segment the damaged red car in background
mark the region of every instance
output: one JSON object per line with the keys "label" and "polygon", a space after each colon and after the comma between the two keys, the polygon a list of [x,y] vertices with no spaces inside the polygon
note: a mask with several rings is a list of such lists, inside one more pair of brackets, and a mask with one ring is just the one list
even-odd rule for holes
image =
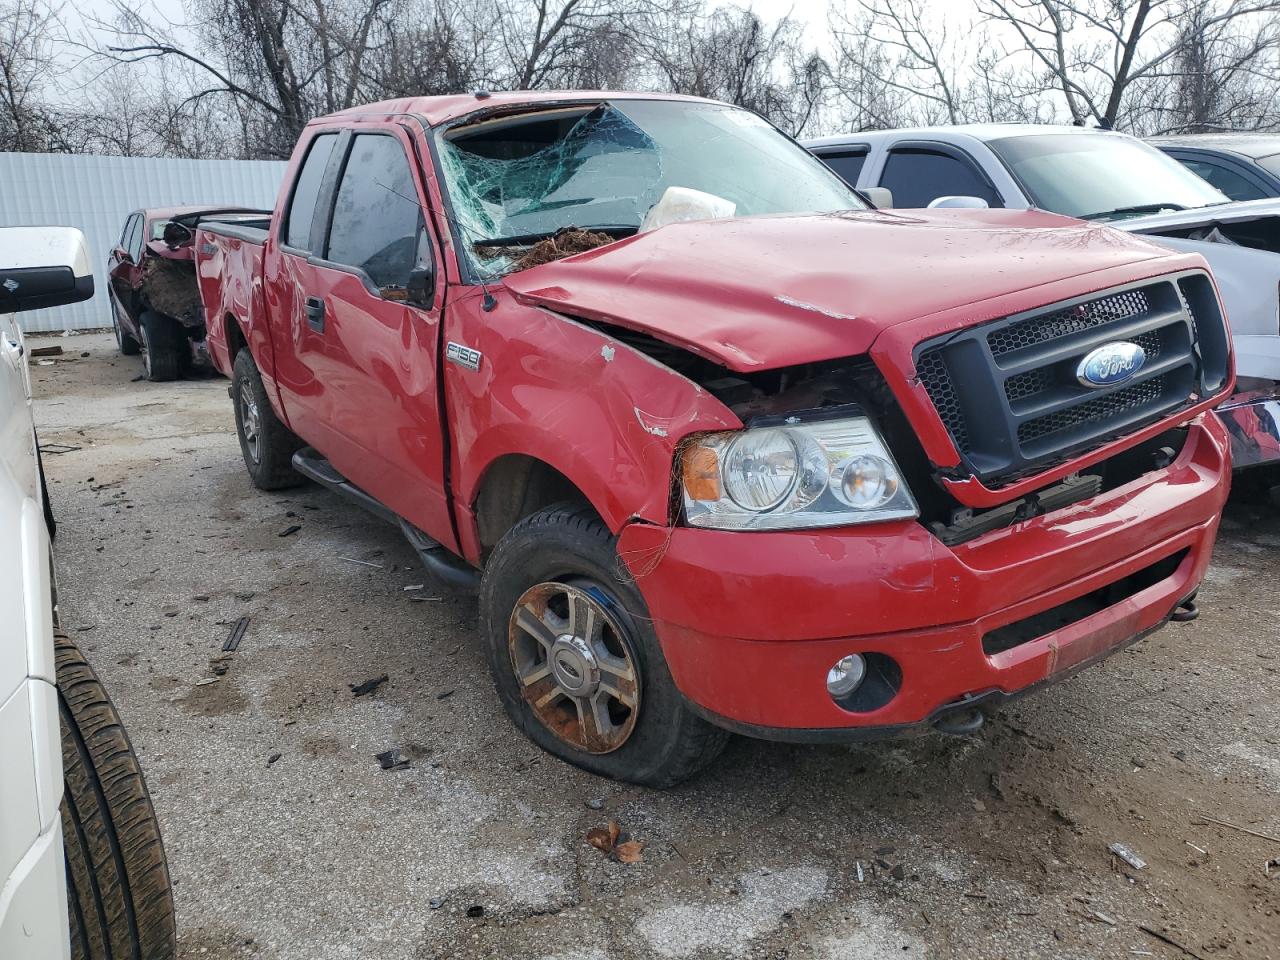
{"label": "damaged red car in background", "polygon": [[244,462],[255,484],[269,491],[311,478],[398,526],[439,580],[478,591],[482,637],[500,699],[515,724],[544,749],[593,772],[651,785],[674,784],[712,761],[730,732],[790,741],[834,741],[928,731],[972,733],[1007,699],[1068,676],[1173,619],[1191,619],[1231,472],[1225,430],[1208,411],[1232,389],[1231,340],[1205,261],[1101,226],[1030,210],[877,211],[786,136],[750,112],[715,102],[651,94],[528,93],[410,99],[371,105],[312,121],[299,142],[269,224],[200,223],[195,256],[213,363],[228,376]]}
{"label": "damaged red car in background", "polygon": [[210,366],[204,346],[205,324],[195,278],[193,251],[194,229],[204,216],[253,220],[265,213],[232,206],[155,208],[134,211],[126,219],[119,242],[112,248],[108,260],[108,298],[111,306],[113,328],[121,354],[143,356],[147,378],[153,381],[173,380],[194,366]]}

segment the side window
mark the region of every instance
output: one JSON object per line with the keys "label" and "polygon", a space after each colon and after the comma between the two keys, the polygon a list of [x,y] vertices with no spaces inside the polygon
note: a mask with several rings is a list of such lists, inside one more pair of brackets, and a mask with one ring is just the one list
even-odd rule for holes
{"label": "side window", "polygon": [[890,151],[879,185],[888,188],[893,194],[895,208],[923,208],[938,197],[958,195],[979,197],[995,208],[1003,204],[992,188],[968,163],[947,154],[925,149],[906,148]]}
{"label": "side window", "polygon": [[135,263],[140,263],[144,240],[143,231],[144,222],[143,217],[139,215],[135,219],[130,233],[129,242],[127,248],[130,256]]}
{"label": "side window", "polygon": [[354,138],[338,189],[331,225],[326,260],[362,269],[379,289],[404,288],[418,259],[423,220],[422,212],[408,159],[399,140],[389,135],[362,134]]}
{"label": "side window", "polygon": [[1186,167],[1221,191],[1234,201],[1252,200],[1265,198],[1267,194],[1252,182],[1241,175],[1224,166],[1200,159],[1179,158]]}
{"label": "side window", "polygon": [[865,163],[867,156],[867,149],[819,154],[819,158],[851,187],[857,187],[858,179]]}
{"label": "side window", "polygon": [[337,134],[320,134],[313,140],[297,178],[287,214],[284,243],[288,246],[305,250],[310,249],[310,236],[317,202],[325,170],[337,139]]}
{"label": "side window", "polygon": [[126,219],[119,242],[121,248],[125,250],[129,250],[129,242],[131,234],[137,222],[138,218],[138,214],[132,214]]}

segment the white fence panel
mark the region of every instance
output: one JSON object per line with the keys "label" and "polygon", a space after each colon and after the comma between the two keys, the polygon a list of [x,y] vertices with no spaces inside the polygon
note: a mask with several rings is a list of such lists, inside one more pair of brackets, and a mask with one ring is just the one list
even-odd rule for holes
{"label": "white fence panel", "polygon": [[79,227],[86,235],[95,267],[95,297],[84,303],[20,315],[22,327],[27,332],[104,328],[110,324],[105,271],[107,254],[118,240],[127,214],[140,208],[195,204],[272,208],[286,164],[272,161],[203,160],[11,153],[0,153],[0,226],[27,225],[62,225]]}

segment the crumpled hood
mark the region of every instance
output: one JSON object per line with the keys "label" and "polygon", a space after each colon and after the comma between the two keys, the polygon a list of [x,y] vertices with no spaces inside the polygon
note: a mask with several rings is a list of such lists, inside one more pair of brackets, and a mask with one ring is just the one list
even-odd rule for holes
{"label": "crumpled hood", "polygon": [[1109,222],[1111,226],[1131,232],[1145,233],[1173,229],[1192,229],[1222,223],[1236,223],[1280,216],[1280,198],[1266,198],[1257,200],[1215,204],[1203,207],[1131,217]]}
{"label": "crumpled hood", "polygon": [[838,214],[730,219],[674,224],[585,253],[509,275],[503,282],[521,302],[642,331],[743,372],[864,354],[878,334],[894,324],[1063,279],[1172,255],[1143,239],[1106,227],[1039,211],[987,210],[857,211]]}

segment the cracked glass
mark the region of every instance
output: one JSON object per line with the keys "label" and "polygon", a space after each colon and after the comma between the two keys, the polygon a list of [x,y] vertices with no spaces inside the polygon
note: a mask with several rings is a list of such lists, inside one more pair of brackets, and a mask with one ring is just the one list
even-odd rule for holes
{"label": "cracked glass", "polygon": [[536,110],[439,130],[438,154],[454,220],[471,275],[490,280],[519,268],[521,254],[534,244],[569,228],[602,232],[614,238],[632,235],[669,187],[691,188],[730,201],[737,216],[834,212],[865,207],[852,190],[809,153],[752,112],[720,104],[659,100],[621,100],[613,102]]}

